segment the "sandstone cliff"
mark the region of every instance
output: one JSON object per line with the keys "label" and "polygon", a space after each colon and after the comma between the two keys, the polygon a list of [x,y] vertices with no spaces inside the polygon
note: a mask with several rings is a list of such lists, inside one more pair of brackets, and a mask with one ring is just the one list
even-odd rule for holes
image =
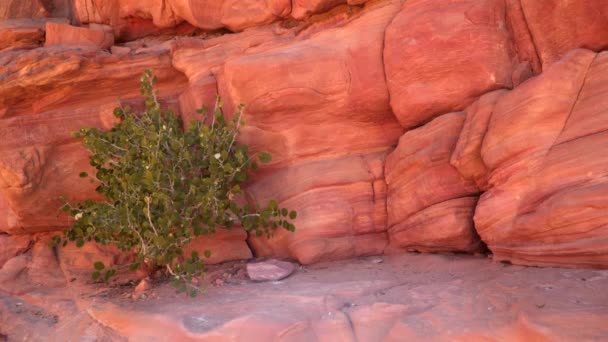
{"label": "sandstone cliff", "polygon": [[[216,92],[224,98],[227,112],[244,102],[246,124],[241,139],[255,150],[269,150],[274,161],[255,176],[247,191],[261,202],[272,197],[300,213],[295,234],[281,233],[271,241],[226,231],[203,245],[213,250],[214,262],[260,256],[288,257],[304,263],[412,250],[474,252],[488,248],[496,260],[525,264],[608,268],[608,51],[608,3],[604,1],[528,0],[377,0],[373,1],[307,0],[192,1],[182,0],[7,0],[0,7],[0,270],[4,290],[45,277],[42,267],[61,268],[66,275],[96,257],[119,263],[119,254],[92,246],[85,254],[63,249],[56,258],[47,243],[50,236],[71,223],[58,212],[60,195],[76,200],[94,197],[94,185],[79,181],[78,172],[90,170],[86,153],[70,133],[82,127],[112,127],[112,110],[121,102],[139,105],[138,76],[149,67],[159,76],[162,102],[190,121],[194,109],[213,102]],[[55,286],[66,286],[63,276],[56,277]]]}

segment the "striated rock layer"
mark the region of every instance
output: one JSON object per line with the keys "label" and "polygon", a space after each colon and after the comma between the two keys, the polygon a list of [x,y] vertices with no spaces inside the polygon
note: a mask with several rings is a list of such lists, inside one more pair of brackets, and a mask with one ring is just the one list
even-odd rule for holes
{"label": "striated rock layer", "polygon": [[[160,313],[114,301],[91,301],[92,287],[110,296],[117,287],[101,289],[90,283],[91,264],[99,259],[109,266],[123,264],[133,256],[102,246],[49,248],[50,239],[72,222],[58,210],[63,195],[71,200],[96,199],[95,183],[83,182],[78,173],[91,170],[86,152],[71,133],[83,127],[112,128],[114,107],[125,104],[140,109],[139,78],[144,69],[153,69],[159,80],[160,101],[188,122],[197,118],[196,108],[213,105],[220,94],[228,117],[241,102],[246,105],[240,141],[249,145],[252,152],[269,151],[274,158],[247,183],[248,198],[262,203],[275,198],[284,206],[298,211],[295,234],[279,230],[272,239],[250,237],[240,230],[220,230],[215,236],[197,239],[186,250],[211,251],[210,263],[261,257],[280,257],[308,264],[330,260],[413,251],[478,253],[490,250],[494,260],[527,265],[608,268],[608,50],[608,9],[606,1],[530,0],[30,0],[6,0],[0,6],[0,339],[35,339],[33,332],[66,340],[83,338],[119,340],[123,337],[220,340],[242,334],[260,339],[345,340],[482,340],[606,340],[604,299],[596,287],[605,277],[600,271],[524,270],[502,279],[508,268],[468,263],[444,265],[440,257],[395,257],[388,279],[344,281],[352,275],[328,270],[320,284],[299,273],[302,286],[277,284],[278,296],[247,285],[208,306],[158,306]],[[144,275],[119,272],[116,285]],[[380,269],[380,257],[365,269]],[[239,299],[237,307],[224,301],[228,297]],[[274,309],[273,314],[259,310],[264,304]],[[530,284],[528,279],[542,279],[546,284]],[[414,277],[435,270],[427,279]]]}
{"label": "striated rock layer", "polygon": [[386,166],[388,229],[391,246],[409,250],[428,251],[450,251],[473,252],[480,250],[480,241],[474,229],[472,219],[479,190],[475,183],[462,177],[456,169],[448,161],[456,143],[464,121],[464,115],[460,113],[451,113],[439,117],[423,127],[409,131],[401,137],[397,149],[387,157]]}
{"label": "striated rock layer", "polygon": [[[434,252],[479,252],[488,247],[496,259],[524,264],[608,267],[606,175],[607,67],[608,26],[606,5],[599,0],[576,3],[564,0],[453,0],[387,0],[201,1],[169,0],[149,1],[111,0],[40,1],[10,2],[0,10],[1,18],[22,18],[0,21],[0,231],[5,240],[22,235],[35,246],[71,223],[58,212],[61,195],[73,200],[95,198],[95,184],[81,182],[78,173],[90,170],[87,154],[71,134],[82,127],[110,128],[115,121],[111,110],[122,103],[141,107],[138,79],[144,69],[153,69],[158,77],[162,103],[180,113],[186,122],[196,118],[195,108],[213,105],[219,93],[229,117],[240,103],[246,104],[240,141],[251,146],[252,152],[269,151],[274,160],[254,176],[246,188],[251,198],[263,203],[273,198],[299,213],[294,234],[279,230],[273,239],[259,239],[234,231],[194,244],[200,250],[218,246],[213,262],[260,256],[291,258],[303,263],[412,250]],[[1,257],[26,269],[33,266],[18,243]],[[95,256],[95,247],[80,261],[62,261],[66,271]],[[111,251],[97,251],[101,257],[122,259]]]}
{"label": "striated rock layer", "polygon": [[[606,267],[608,259],[607,231],[608,225],[606,189],[608,172],[608,103],[607,99],[608,89],[608,53],[597,54],[587,50],[575,50],[550,67],[540,76],[507,93],[502,94],[493,102],[493,108],[486,127],[478,126],[471,129],[486,132],[482,144],[475,143],[475,139],[464,140],[463,145],[472,147],[464,157],[482,162],[488,189],[481,197],[475,213],[475,224],[478,232],[497,258],[525,264]],[[483,174],[481,168],[469,167],[473,163],[460,163],[456,157],[456,165],[465,165],[460,170],[473,180]]]}

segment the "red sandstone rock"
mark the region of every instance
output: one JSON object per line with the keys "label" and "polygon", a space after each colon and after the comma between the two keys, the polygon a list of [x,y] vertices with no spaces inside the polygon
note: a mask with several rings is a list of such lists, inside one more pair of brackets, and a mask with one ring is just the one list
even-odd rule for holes
{"label": "red sandstone rock", "polygon": [[88,46],[102,48],[106,49],[111,47],[114,43],[114,37],[111,27],[99,25],[92,25],[88,28],[82,27],[77,27],[65,24],[49,22],[46,26],[46,37],[45,46],[62,45],[66,46],[70,45],[83,46]]}
{"label": "red sandstone rock", "polygon": [[[242,130],[241,141],[250,145],[254,151],[266,148],[273,156],[273,165],[281,165],[314,155],[338,155],[350,152],[361,152],[383,149],[394,144],[401,131],[390,110],[382,63],[382,40],[384,29],[398,8],[400,0],[379,4],[353,19],[346,25],[318,33],[307,39],[296,41],[286,46],[267,46],[228,60],[218,75],[218,87],[227,104],[226,108],[230,114],[237,103],[246,103],[245,116],[247,124]],[[294,129],[291,118],[299,118],[298,128]],[[312,78],[309,70],[318,70]]]}
{"label": "red sandstone rock", "polygon": [[[605,49],[605,6],[598,1],[571,3],[566,1],[458,0],[447,3],[435,0],[373,1],[358,9],[344,7],[300,23],[289,21],[258,27],[291,16],[301,18],[342,3],[359,4],[363,1],[191,1],[73,0],[75,21],[90,24],[88,29],[63,26],[76,34],[55,39],[50,31],[48,41],[78,42],[96,30],[94,23],[111,24],[119,40],[166,29],[190,31],[193,25],[207,29],[228,28],[242,33],[209,39],[185,38],[176,42],[145,39],[112,49],[112,54],[98,51],[99,40],[88,48],[53,47],[0,53],[0,231],[27,234],[64,228],[70,221],[56,215],[57,197],[66,191],[76,199],[91,197],[93,185],[79,185],[76,175],[86,164],[86,156],[69,134],[82,126],[111,127],[118,95],[137,105],[138,76],[144,68],[155,68],[166,103],[183,112],[185,122],[194,118],[193,109],[214,104],[216,91],[222,93],[229,116],[240,101],[246,104],[242,142],[273,154],[273,162],[254,177],[247,191],[262,203],[272,198],[299,212],[296,234],[279,231],[274,240],[250,239],[257,255],[294,258],[304,263],[405,249],[473,251],[478,244],[470,221],[478,188],[486,191],[476,210],[476,224],[498,259],[533,264],[606,266],[603,226],[604,157],[600,153],[605,131],[605,57],[579,51],[551,71],[548,67],[574,46]],[[36,47],[40,30],[0,29],[0,41],[15,47]],[[219,241],[218,261],[251,256],[241,235]],[[384,167],[385,156],[404,130],[428,123],[407,133]],[[67,2],[56,0],[56,10],[66,15]],[[197,248],[205,250],[216,242],[204,240]],[[541,71],[541,61],[546,73],[535,79],[525,80]],[[20,10],[38,2],[30,1],[19,4]],[[84,264],[93,254],[73,262]],[[512,92],[491,89],[518,87]],[[463,109],[467,116],[449,113]]]}
{"label": "red sandstone rock", "polygon": [[241,31],[246,28],[258,25],[266,24],[274,21],[279,18],[288,16],[291,10],[291,0],[224,0],[220,1],[212,0],[195,1],[187,0],[172,0],[171,4],[177,14],[195,26],[206,29],[216,29],[225,27],[233,31]]}
{"label": "red sandstone rock", "polygon": [[601,0],[575,1],[560,0],[520,0],[523,10],[539,56],[542,61],[544,68],[557,61],[570,50],[579,47],[600,51],[608,48],[608,2]]}
{"label": "red sandstone rock", "polygon": [[227,28],[233,31],[241,31],[252,26],[267,24],[283,17],[287,17],[291,10],[291,1],[287,0],[217,0],[203,0],[199,1],[185,0],[171,0],[151,1],[129,0],[110,1],[74,0],[73,5],[75,19],[81,23],[112,23],[117,34],[132,35],[143,27],[137,27],[138,22],[133,22],[133,18],[146,19],[152,19],[154,26],[161,28],[168,28],[176,26],[185,20],[194,26],[208,30]]}
{"label": "red sandstone rock", "polygon": [[542,70],[541,62],[535,47],[532,35],[531,35],[525,15],[521,6],[521,0],[505,0],[506,10],[507,15],[506,24],[509,31],[512,42],[512,47],[515,53],[515,59],[519,64],[514,67],[512,78],[513,86],[516,87],[528,78],[535,74],[539,74]]}
{"label": "red sandstone rock", "polygon": [[1,190],[0,193],[0,232],[6,232],[10,227],[14,226],[14,222],[17,220],[15,214],[9,206],[4,194]]}
{"label": "red sandstone rock", "polygon": [[[196,251],[201,259],[206,264],[215,264],[228,261],[239,260],[244,260],[252,258],[252,253],[246,242],[247,237],[247,233],[239,227],[234,227],[230,229],[218,229],[213,235],[207,236],[201,236],[194,239],[189,245],[184,248],[184,256],[190,257],[193,251]],[[209,257],[205,256],[207,251],[211,253]]]}
{"label": "red sandstone rock", "polygon": [[476,227],[481,237],[493,252],[495,258],[524,264],[599,267],[608,267],[608,245],[605,240],[607,223],[606,209],[608,202],[605,196],[608,158],[608,138],[605,133],[608,126],[607,79],[608,55],[604,53],[597,55],[587,50],[575,50],[549,68],[542,75],[530,80],[518,88],[500,97],[496,103],[481,149],[481,155],[489,173],[488,182],[490,188],[481,198],[475,214]]}
{"label": "red sandstone rock", "polygon": [[48,244],[50,240],[50,234],[36,236],[31,243],[31,248],[20,251],[21,253],[5,262],[0,269],[0,291],[6,293],[19,295],[43,289],[63,288],[66,284],[65,276],[61,270],[57,259],[52,248]]}
{"label": "red sandstone rock", "polygon": [[[66,278],[73,282],[86,284],[92,282],[91,275],[95,270],[94,263],[98,261],[104,263],[105,269],[116,268],[120,271],[117,276],[122,280],[126,279],[138,281],[138,274],[131,272],[125,267],[118,269],[119,266],[124,265],[134,260],[134,253],[125,253],[120,251],[117,247],[110,245],[105,246],[94,242],[89,242],[81,247],[77,247],[75,242],[70,242],[65,246],[58,246],[56,250],[57,256],[62,272]],[[57,231],[53,235],[63,236],[63,231]]]}
{"label": "red sandstone rock", "polygon": [[473,182],[462,177],[454,167],[449,164],[450,155],[454,149],[464,121],[464,117],[461,113],[444,114],[423,127],[408,132],[401,137],[397,149],[388,156],[386,161],[387,205],[388,219],[387,223],[391,249],[396,247],[414,250],[429,251],[447,251],[451,250],[472,252],[479,248],[479,240],[474,231],[472,217],[476,201],[474,196],[479,191]]}
{"label": "red sandstone rock", "polygon": [[45,28],[47,20],[55,22],[67,22],[67,20],[58,18],[44,19],[37,19],[9,19],[0,21],[0,51],[5,51],[13,49],[35,48],[41,46],[45,39]]}
{"label": "red sandstone rock", "polygon": [[20,254],[24,252],[29,248],[32,241],[29,236],[12,236],[5,234],[0,234],[0,270],[7,261]]}
{"label": "red sandstone rock", "polygon": [[147,291],[151,289],[152,288],[149,277],[141,280],[134,290],[134,295],[137,299],[138,298]]}
{"label": "red sandstone rock", "polygon": [[[248,191],[262,204],[275,197],[284,206],[299,212],[295,233],[279,232],[274,239],[251,239],[257,254],[296,258],[300,263],[312,263],[320,260],[381,253],[386,243],[385,229],[384,188],[382,165],[384,154],[376,152],[385,150],[395,143],[402,130],[391,113],[382,67],[382,38],[384,29],[401,4],[398,0],[376,4],[338,27],[317,33],[291,43],[273,45],[266,44],[229,59],[217,75],[219,90],[226,104],[225,111],[230,114],[238,103],[246,103],[245,114],[246,125],[242,128],[240,140],[250,146],[253,152],[264,150],[273,154],[271,166],[258,175]],[[311,79],[310,70],[318,70]]]}
{"label": "red sandstone rock", "polygon": [[[12,234],[54,230],[66,226],[71,222],[57,213],[61,204],[60,195],[82,200],[97,195],[94,191],[95,185],[78,178],[79,171],[87,171],[92,174],[86,151],[72,137],[72,133],[83,127],[110,128],[115,121],[111,112],[119,104],[118,97],[125,99],[138,97],[139,77],[144,68],[154,68],[160,79],[161,92],[166,96],[179,93],[184,81],[169,64],[168,56],[156,53],[134,56],[122,60],[101,52],[65,51],[57,53],[59,48],[45,48],[18,54],[3,56],[8,59],[0,65],[0,73],[5,80],[0,86],[0,107],[4,105],[9,108],[5,117],[1,119],[0,130],[3,139],[0,149],[0,187],[14,216],[1,230]],[[26,135],[19,131],[16,127],[25,130]]]}
{"label": "red sandstone rock", "polygon": [[510,36],[504,21],[506,14],[504,0],[462,0],[446,2],[439,0],[407,1],[386,30],[384,57],[388,86],[391,96],[391,105],[396,116],[404,127],[411,128],[426,122],[441,114],[463,109],[481,95],[497,88],[512,87],[512,71],[513,65]]}
{"label": "red sandstone rock", "polygon": [[481,147],[487,132],[488,127],[496,101],[508,91],[505,90],[498,90],[484,95],[465,110],[466,117],[464,125],[459,137],[458,142],[451,156],[450,163],[457,168],[460,174],[467,179],[474,180],[478,187],[484,191],[487,187],[487,181],[488,171],[481,157]]}
{"label": "red sandstone rock", "polygon": [[388,247],[392,253],[402,250],[426,252],[476,252],[481,250],[481,242],[475,230],[473,219],[474,212],[477,201],[477,196],[458,198],[442,202],[423,209],[417,212],[404,221],[390,228],[388,232],[391,243]]}
{"label": "red sandstone rock", "polygon": [[344,4],[348,1],[344,0],[294,0],[292,5],[292,9],[291,13],[292,17],[297,19],[301,19],[312,14],[319,13],[326,11],[337,5]]}
{"label": "red sandstone rock", "polygon": [[258,178],[247,190],[262,204],[273,198],[279,201],[280,205],[298,211],[298,217],[294,222],[296,229],[295,233],[279,230],[272,239],[260,238],[251,238],[251,244],[259,256],[275,256],[296,258],[300,263],[308,264],[329,259],[336,259],[361,255],[380,255],[387,243],[385,234],[386,224],[385,190],[382,169],[384,153],[379,154],[346,156],[339,158],[302,163],[270,173]]}
{"label": "red sandstone rock", "polygon": [[0,20],[15,18],[21,18],[44,17],[49,16],[50,12],[52,9],[52,0],[3,0],[3,1],[0,7]]}

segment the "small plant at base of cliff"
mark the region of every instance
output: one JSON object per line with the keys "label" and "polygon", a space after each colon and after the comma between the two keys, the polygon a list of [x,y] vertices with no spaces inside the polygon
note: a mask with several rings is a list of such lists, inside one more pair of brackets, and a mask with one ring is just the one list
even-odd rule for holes
{"label": "small plant at base of cliff", "polygon": [[[123,266],[135,270],[144,264],[151,269],[163,268],[172,276],[172,285],[195,296],[199,290],[191,281],[204,273],[204,264],[197,252],[184,256],[183,249],[195,237],[213,234],[216,230],[238,224],[247,232],[270,238],[278,227],[294,232],[295,228],[291,221],[297,217],[296,212],[281,208],[273,200],[263,207],[256,204],[239,204],[238,197],[243,195],[241,184],[247,180],[248,171],[257,169],[256,160],[269,163],[271,155],[259,152],[255,159],[249,156],[247,146],[237,143],[242,109],[241,105],[232,120],[226,120],[222,114],[219,98],[213,114],[208,118],[205,110],[198,110],[204,116],[202,121],[193,121],[185,131],[180,118],[169,111],[162,110],[158,101],[158,94],[154,87],[156,79],[149,70],[141,78],[141,90],[145,98],[146,110],[136,115],[128,108],[116,108],[113,114],[121,120],[108,132],[93,128],[80,130],[76,135],[90,152],[90,163],[97,171],[95,176],[100,183],[96,191],[106,197],[105,201],[88,200],[77,203],[66,203],[63,207],[75,220],[72,226],[64,231],[64,239],[58,236],[53,238],[54,245],[74,241],[79,248],[91,240],[104,245],[114,245],[124,252],[136,252],[135,262]],[[107,267],[101,262],[95,262],[92,279],[108,279],[116,273],[116,269]],[[86,178],[87,174],[83,171],[79,176]]]}

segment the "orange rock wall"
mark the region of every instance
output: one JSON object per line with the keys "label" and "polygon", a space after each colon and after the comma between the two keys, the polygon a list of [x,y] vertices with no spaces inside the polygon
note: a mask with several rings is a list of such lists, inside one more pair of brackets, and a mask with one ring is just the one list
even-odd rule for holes
{"label": "orange rock wall", "polygon": [[[139,104],[139,77],[145,68],[156,71],[163,103],[180,113],[186,121],[194,118],[193,109],[212,104],[217,92],[223,97],[227,115],[240,103],[246,104],[244,127],[240,139],[255,151],[271,151],[274,161],[253,177],[247,191],[261,203],[273,198],[299,212],[296,233],[279,232],[273,240],[250,238],[232,232],[215,237],[214,263],[257,255],[287,257],[306,264],[326,260],[413,250],[433,252],[477,252],[489,248],[497,260],[532,265],[608,267],[608,51],[608,7],[604,1],[529,0],[348,0],[212,0],[111,0],[27,1],[0,3],[0,276],[32,263],[33,253],[46,256],[48,235],[69,225],[70,219],[58,213],[60,195],[75,200],[94,197],[94,185],[80,180],[78,173],[89,169],[87,155],[70,133],[84,126],[112,127],[112,111],[120,102]],[[95,256],[95,248],[78,258],[72,252],[58,254],[65,273]],[[200,242],[200,248],[210,248],[214,243]],[[111,259],[112,251],[97,251]]]}

